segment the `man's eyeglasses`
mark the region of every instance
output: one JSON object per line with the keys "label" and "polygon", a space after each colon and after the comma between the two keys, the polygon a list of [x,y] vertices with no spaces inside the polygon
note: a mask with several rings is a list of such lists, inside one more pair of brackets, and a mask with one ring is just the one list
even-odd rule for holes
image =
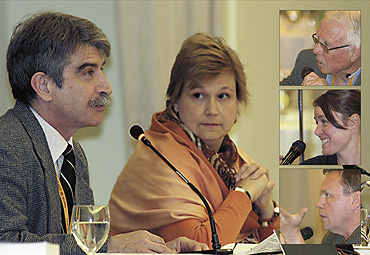
{"label": "man's eyeglasses", "polygon": [[324,52],[327,53],[332,50],[348,47],[351,45],[345,45],[337,47],[329,48],[324,44],[319,41],[319,38],[316,33],[312,35],[312,38],[315,44],[317,45],[319,43],[321,46]]}

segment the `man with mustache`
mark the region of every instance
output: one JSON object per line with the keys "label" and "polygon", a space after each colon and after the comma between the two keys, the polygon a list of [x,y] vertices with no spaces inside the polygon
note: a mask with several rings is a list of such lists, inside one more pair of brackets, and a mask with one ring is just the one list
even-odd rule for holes
{"label": "man with mustache", "polygon": [[[331,169],[323,171],[325,178],[322,183],[320,190],[320,197],[316,205],[319,210],[323,229],[328,231],[322,240],[322,244],[360,244],[360,238],[361,234],[360,223],[361,199],[361,181],[360,170],[356,168],[354,169],[343,169],[337,170]],[[281,239],[282,243],[292,244],[299,243],[305,243],[299,229],[304,216],[308,208],[303,208],[299,213],[292,215],[281,208],[280,223]]]}
{"label": "man with mustache", "polygon": [[[40,242],[44,241],[60,244],[60,254],[84,254],[75,241],[69,230],[70,226],[71,207],[76,204],[94,204],[93,192],[90,187],[87,160],[81,145],[71,137],[80,128],[99,125],[102,121],[105,108],[111,101],[112,88],[102,70],[105,63],[105,57],[109,57],[111,46],[104,33],[92,22],[78,17],[56,12],[42,12],[30,16],[17,25],[11,38],[7,53],[7,69],[13,96],[16,100],[15,106],[0,117],[0,219],[2,223],[0,227],[0,242]],[[137,231],[126,234],[111,236],[100,252],[163,252],[168,253],[203,249],[207,246],[183,237],[166,243],[159,237],[144,231]],[[70,171],[68,175],[63,171],[67,157]],[[71,153],[64,153],[67,147],[70,152]]]}
{"label": "man with mustache", "polygon": [[[360,11],[327,11],[316,33],[311,36],[316,45],[314,49],[308,49],[300,52],[296,60],[295,66],[291,74],[286,78],[281,81],[280,85],[303,85],[307,86],[314,85],[316,86],[321,85],[328,86],[340,85],[344,86],[361,85],[361,36]],[[302,79],[302,72],[305,67],[309,67],[312,71]]]}

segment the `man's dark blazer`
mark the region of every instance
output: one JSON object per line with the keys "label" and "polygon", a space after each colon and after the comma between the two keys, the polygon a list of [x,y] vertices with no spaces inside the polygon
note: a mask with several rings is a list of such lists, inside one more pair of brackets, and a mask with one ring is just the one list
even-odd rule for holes
{"label": "man's dark blazer", "polygon": [[322,240],[322,244],[355,244],[360,245],[361,243],[361,226],[358,226],[355,230],[347,239],[344,237],[338,234],[335,234],[329,231],[326,233]]}
{"label": "man's dark blazer", "polygon": [[[295,64],[295,66],[290,75],[282,80],[279,85],[288,85],[299,86],[302,84],[303,80],[302,75],[302,71],[305,67],[309,67],[313,69],[316,74],[320,77],[325,79],[326,75],[321,73],[319,70],[315,55],[313,53],[313,49],[305,49],[307,50],[302,50],[298,55]],[[361,84],[361,73],[354,84],[356,86],[360,86]]]}
{"label": "man's dark blazer", "polygon": [[[73,235],[62,234],[61,221],[61,207],[55,168],[43,129],[36,118],[28,107],[17,100],[15,106],[0,117],[0,235],[0,241],[11,242],[38,242],[45,241],[60,244],[60,254],[84,254],[75,241]],[[76,160],[76,181],[75,204],[94,204],[92,189],[90,187],[87,159],[79,143],[74,142],[74,152]]]}

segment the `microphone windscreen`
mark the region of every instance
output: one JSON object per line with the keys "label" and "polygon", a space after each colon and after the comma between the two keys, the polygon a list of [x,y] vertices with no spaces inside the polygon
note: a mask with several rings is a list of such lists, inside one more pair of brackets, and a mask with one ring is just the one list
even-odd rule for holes
{"label": "microphone windscreen", "polygon": [[314,70],[312,68],[308,67],[304,67],[301,73],[302,78],[304,79],[309,73],[314,72]]}
{"label": "microphone windscreen", "polygon": [[132,137],[137,140],[138,140],[140,135],[144,133],[144,131],[141,126],[134,124],[136,125],[131,126],[130,130],[129,132]]}
{"label": "microphone windscreen", "polygon": [[294,142],[293,143],[288,152],[281,161],[280,164],[281,165],[289,165],[293,163],[296,158],[303,154],[304,151],[306,147],[306,145],[303,141],[299,140],[298,140]]}
{"label": "microphone windscreen", "polygon": [[301,154],[305,151],[306,145],[303,141],[299,140],[295,141],[292,145],[292,147],[294,147],[300,151],[300,155]]}
{"label": "microphone windscreen", "polygon": [[302,229],[301,228],[300,232],[304,240],[308,240],[309,239],[313,236],[313,232],[312,228],[308,227],[306,227]]}

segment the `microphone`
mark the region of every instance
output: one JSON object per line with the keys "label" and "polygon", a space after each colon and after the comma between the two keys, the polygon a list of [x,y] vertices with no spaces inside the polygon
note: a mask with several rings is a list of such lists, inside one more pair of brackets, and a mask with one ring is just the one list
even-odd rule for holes
{"label": "microphone", "polygon": [[280,164],[281,165],[288,165],[292,164],[297,157],[298,157],[305,151],[306,145],[303,141],[299,140],[298,140],[293,143],[288,152],[282,160]]}
{"label": "microphone", "polygon": [[[212,246],[213,250],[198,251],[194,253],[224,255],[233,254],[233,249],[221,249],[221,247],[215,225],[213,214],[209,205],[207,201],[200,191],[190,182],[161,154],[151,143],[146,137],[144,132],[142,128],[138,125],[132,125],[129,132],[134,139],[141,141],[145,145],[153,150],[172,170],[198,195],[204,204],[208,212],[212,234]],[[188,253],[190,252],[185,252]]]}
{"label": "microphone", "polygon": [[309,67],[308,67],[304,67],[302,70],[301,75],[304,80],[305,76],[306,76],[310,73],[315,71],[311,68]]}
{"label": "microphone", "polygon": [[302,229],[301,228],[300,232],[304,240],[308,240],[309,239],[313,236],[313,232],[312,228],[308,227],[306,227]]}

